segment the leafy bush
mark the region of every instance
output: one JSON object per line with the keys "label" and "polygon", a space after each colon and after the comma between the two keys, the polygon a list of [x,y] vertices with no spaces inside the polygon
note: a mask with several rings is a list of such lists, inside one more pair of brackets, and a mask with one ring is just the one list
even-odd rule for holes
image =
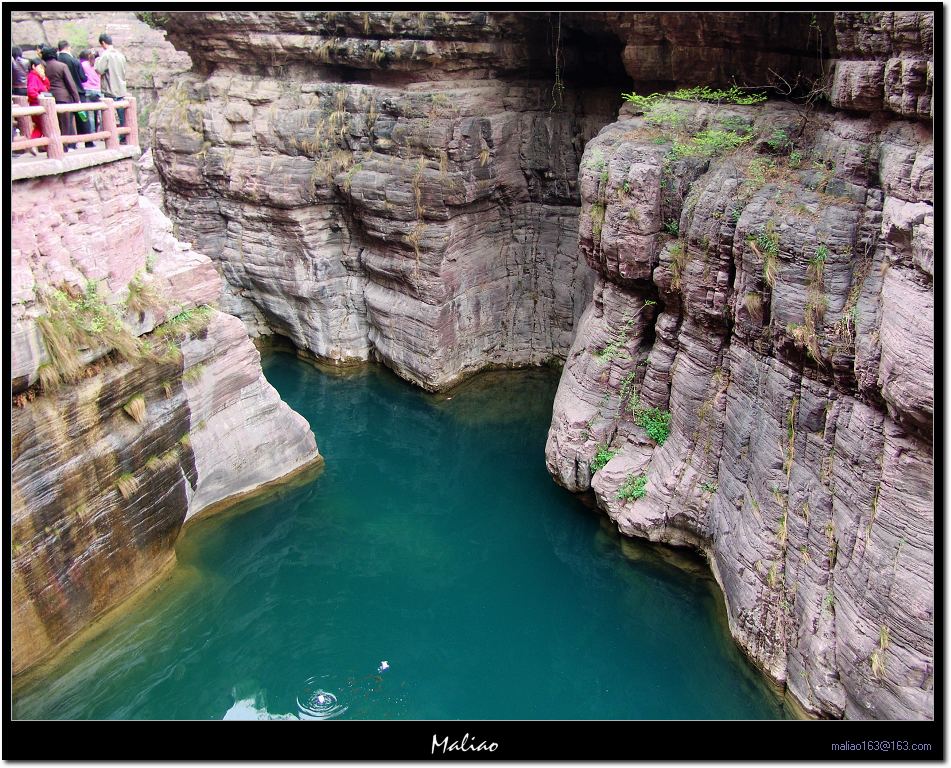
{"label": "leafy bush", "polygon": [[671,219],[664,223],[663,227],[664,231],[671,235],[675,237],[679,236],[679,220]]}
{"label": "leafy bush", "polygon": [[750,105],[762,103],[768,97],[763,93],[745,93],[735,85],[728,89],[714,89],[707,86],[697,86],[690,88],[681,88],[666,94],[654,93],[647,95],[640,95],[635,92],[621,94],[623,98],[637,107],[645,110],[653,108],[658,102],[664,98],[686,101],[697,101],[719,103],[729,103],[741,105]]}
{"label": "leafy bush", "polygon": [[599,471],[620,451],[616,450],[610,450],[607,446],[599,445],[596,452],[595,456],[590,465],[593,473]]}
{"label": "leafy bush", "polygon": [[730,130],[708,129],[699,132],[684,142],[675,142],[670,153],[671,159],[675,160],[685,157],[696,157],[711,158],[738,147],[750,141],[753,135],[751,132],[742,134]]}
{"label": "leafy bush", "polygon": [[687,101],[698,101],[720,103],[729,103],[741,105],[754,105],[766,101],[767,97],[765,93],[743,93],[740,88],[735,85],[728,89],[713,89],[706,86],[696,86],[692,88],[682,88],[667,94],[670,98]]}
{"label": "leafy bush", "polygon": [[632,501],[644,497],[646,494],[647,476],[643,474],[636,476],[630,474],[619,488],[615,498],[627,501]]}
{"label": "leafy bush", "polygon": [[669,435],[671,415],[669,411],[665,411],[655,407],[641,407],[639,406],[635,414],[637,423],[646,430],[648,434],[658,445],[662,445],[666,440]]}

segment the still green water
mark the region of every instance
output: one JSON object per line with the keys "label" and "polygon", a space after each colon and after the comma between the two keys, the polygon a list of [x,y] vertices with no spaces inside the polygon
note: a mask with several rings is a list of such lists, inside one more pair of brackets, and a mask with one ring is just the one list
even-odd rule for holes
{"label": "still green water", "polygon": [[547,370],[491,373],[476,377],[447,395],[427,395],[375,365],[344,375],[327,374],[284,353],[269,352],[263,358],[266,375],[290,406],[309,419],[327,464],[315,481],[190,526],[177,546],[178,564],[172,576],[103,631],[14,695],[14,718],[114,718],[333,717],[376,719],[664,719],[785,717],[781,704],[729,638],[717,587],[700,561],[673,551],[620,539],[599,514],[553,483],[545,468],[544,448],[558,374]]}

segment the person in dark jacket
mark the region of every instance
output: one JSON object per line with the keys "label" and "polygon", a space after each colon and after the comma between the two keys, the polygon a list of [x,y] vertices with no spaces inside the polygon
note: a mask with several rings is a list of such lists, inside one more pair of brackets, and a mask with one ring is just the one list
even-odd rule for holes
{"label": "person in dark jacket", "polygon": [[[57,50],[50,46],[43,48],[43,59],[46,70],[46,75],[50,84],[50,93],[55,99],[57,104],[80,103],[78,88],[67,65],[57,59]],[[63,136],[75,135],[72,113],[60,113],[58,116],[60,131]]]}
{"label": "person in dark jacket", "polygon": [[[67,65],[77,87],[80,101],[85,102],[84,81],[85,77],[80,60],[73,56],[70,49],[70,43],[66,40],[60,40],[58,44],[58,60]],[[92,132],[91,124],[87,112],[78,112],[74,114],[77,134],[84,135]]]}
{"label": "person in dark jacket", "polygon": [[27,96],[27,76],[30,68],[28,62],[23,57],[21,48],[17,46],[12,46],[12,92],[14,95]]}

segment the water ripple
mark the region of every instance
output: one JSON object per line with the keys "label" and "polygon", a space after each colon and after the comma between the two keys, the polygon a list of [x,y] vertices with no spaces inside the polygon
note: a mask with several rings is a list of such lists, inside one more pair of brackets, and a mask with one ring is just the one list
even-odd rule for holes
{"label": "water ripple", "polygon": [[347,706],[339,703],[336,695],[323,689],[319,678],[311,677],[305,684],[304,691],[296,697],[300,719],[315,720],[326,720],[344,714],[347,710]]}

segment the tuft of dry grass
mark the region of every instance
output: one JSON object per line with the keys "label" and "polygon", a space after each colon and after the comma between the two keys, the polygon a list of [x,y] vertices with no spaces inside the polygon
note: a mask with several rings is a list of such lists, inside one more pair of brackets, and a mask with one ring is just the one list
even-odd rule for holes
{"label": "tuft of dry grass", "polygon": [[141,273],[137,273],[130,282],[128,286],[128,293],[125,304],[129,311],[139,314],[152,310],[164,309],[164,299],[151,281],[146,282]]}
{"label": "tuft of dry grass", "polygon": [[71,329],[63,319],[50,315],[43,315],[36,319],[53,367],[62,379],[69,381],[76,381],[81,373],[82,367]]}
{"label": "tuft of dry grass", "polygon": [[123,473],[116,481],[115,486],[123,499],[128,500],[138,490],[140,483],[131,473]]}
{"label": "tuft of dry grass", "polygon": [[44,392],[53,390],[58,387],[62,380],[61,376],[55,365],[51,363],[43,363],[38,368],[38,374],[40,386]]}
{"label": "tuft of dry grass", "polygon": [[123,405],[123,409],[137,424],[143,424],[147,419],[147,411],[145,397],[139,393]]}
{"label": "tuft of dry grass", "polygon": [[683,242],[678,242],[670,247],[671,261],[670,270],[672,275],[671,284],[671,288],[676,290],[680,289],[684,272],[687,262],[687,250]]}
{"label": "tuft of dry grass", "polygon": [[751,291],[745,294],[743,300],[743,305],[753,321],[757,323],[762,323],[763,317],[763,304],[762,299],[759,293]]}

